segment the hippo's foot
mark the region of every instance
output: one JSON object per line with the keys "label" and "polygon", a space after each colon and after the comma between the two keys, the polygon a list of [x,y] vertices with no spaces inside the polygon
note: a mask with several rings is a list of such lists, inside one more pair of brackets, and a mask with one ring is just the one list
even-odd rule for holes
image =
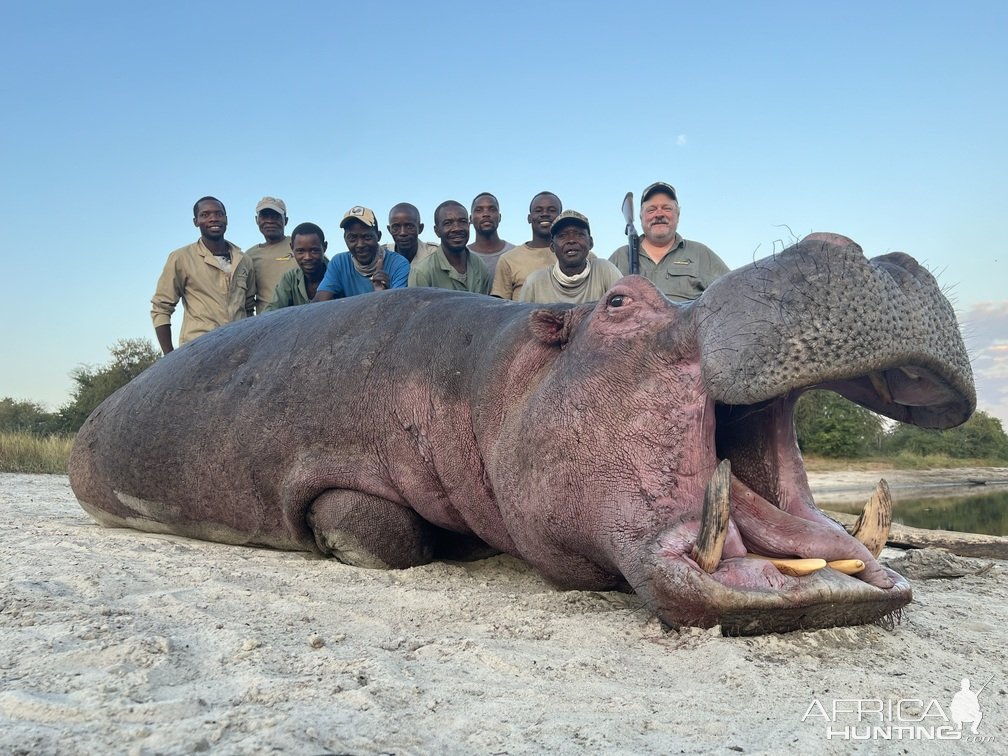
{"label": "hippo's foot", "polygon": [[308,523],[317,544],[322,552],[350,565],[373,568],[403,568],[428,563],[433,559],[438,530],[409,509],[386,499],[352,490],[330,489],[320,494],[311,505],[308,512]]}

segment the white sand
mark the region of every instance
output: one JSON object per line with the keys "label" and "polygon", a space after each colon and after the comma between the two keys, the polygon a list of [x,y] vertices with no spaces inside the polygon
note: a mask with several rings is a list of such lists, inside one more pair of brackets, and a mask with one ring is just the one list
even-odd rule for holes
{"label": "white sand", "polygon": [[[504,556],[470,564],[440,563],[399,572],[368,571],[291,553],[228,546],[98,527],[77,505],[64,476],[0,475],[0,753],[258,753],[274,750],[292,753],[814,753],[1007,753],[1008,589],[1005,564],[958,579],[913,580],[915,599],[893,632],[875,626],[728,639],[713,631],[669,631],[640,608],[637,598],[620,594],[555,591],[521,562]],[[827,723],[817,709],[802,721],[815,699],[828,714],[838,699],[877,699],[894,709],[902,698],[904,719],[922,717],[929,727],[941,725],[964,675],[977,687],[994,675],[980,696],[982,743],[851,741],[826,737]],[[831,726],[839,733],[858,723],[854,714],[840,714]],[[963,560],[979,572],[990,560]]]}

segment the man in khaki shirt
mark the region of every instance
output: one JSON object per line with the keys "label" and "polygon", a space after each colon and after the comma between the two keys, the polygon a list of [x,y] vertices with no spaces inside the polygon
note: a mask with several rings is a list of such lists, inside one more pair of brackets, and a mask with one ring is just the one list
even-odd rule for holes
{"label": "man in khaki shirt", "polygon": [[[674,301],[687,301],[695,299],[717,278],[731,269],[706,245],[683,238],[677,231],[680,209],[675,189],[665,182],[657,182],[645,188],[641,198],[640,217],[643,229],[640,245],[639,274],[650,280],[661,292]],[[608,258],[625,275],[629,273],[628,245],[623,245]]]}
{"label": "man in khaki shirt", "polygon": [[556,261],[551,248],[551,225],[563,210],[561,201],[555,194],[545,191],[536,195],[530,202],[529,214],[527,218],[532,230],[532,239],[504,253],[499,260],[495,270],[491,294],[496,297],[509,300],[519,300],[521,291],[529,275],[538,269],[548,267]]}
{"label": "man in khaki shirt", "polygon": [[288,220],[286,206],[283,200],[268,196],[262,198],[256,206],[256,223],[265,240],[244,251],[251,260],[256,274],[256,313],[262,313],[270,303],[276,286],[287,271],[297,267],[291,252],[291,239],[283,233]]}
{"label": "man in khaki shirt", "polygon": [[411,267],[415,267],[419,262],[432,254],[438,249],[438,245],[419,240],[419,234],[424,230],[424,225],[421,221],[419,210],[412,203],[402,202],[392,207],[389,213],[388,224],[387,228],[393,240],[383,246],[384,250],[397,252],[410,262]]}
{"label": "man in khaki shirt", "polygon": [[183,344],[215,328],[254,315],[256,285],[253,265],[237,246],[224,239],[227,224],[226,209],[218,199],[207,196],[197,201],[193,209],[193,223],[200,231],[200,240],[171,252],[160,277],[153,297],[151,314],[157,339],[164,355],[173,351],[171,317],[180,299],[185,309],[179,345]]}

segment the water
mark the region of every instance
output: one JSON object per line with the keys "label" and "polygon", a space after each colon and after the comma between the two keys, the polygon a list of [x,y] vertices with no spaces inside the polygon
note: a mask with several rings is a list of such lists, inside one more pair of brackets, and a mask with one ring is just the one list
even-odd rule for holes
{"label": "water", "polygon": [[[967,489],[970,493],[964,493],[962,488],[951,489],[955,494],[921,497],[910,491],[905,492],[893,491],[893,521],[907,526],[1004,536],[1008,534],[1008,487],[999,486],[994,488],[980,487]],[[861,512],[862,504],[831,504],[824,502],[819,505],[825,509],[856,514]]]}

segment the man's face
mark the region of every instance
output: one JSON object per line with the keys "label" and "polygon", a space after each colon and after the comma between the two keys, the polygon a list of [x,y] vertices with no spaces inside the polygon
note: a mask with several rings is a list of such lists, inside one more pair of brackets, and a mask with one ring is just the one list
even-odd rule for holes
{"label": "man's face", "polygon": [[553,194],[541,194],[534,198],[528,216],[528,221],[535,235],[548,238],[551,224],[558,216],[562,210],[560,200]]}
{"label": "man's face", "polygon": [[291,244],[294,259],[305,274],[309,276],[320,273],[323,267],[322,260],[327,247],[327,243],[322,242],[316,233],[299,234],[292,239]]}
{"label": "man's face", "polygon": [[416,251],[418,244],[418,237],[424,227],[417,214],[407,209],[399,209],[390,214],[388,230],[392,237],[397,250]]}
{"label": "man's face", "polygon": [[679,207],[677,202],[667,193],[659,191],[651,195],[642,205],[640,214],[645,238],[654,244],[663,245],[671,243],[675,236],[679,218]]}
{"label": "man's face", "polygon": [[459,252],[465,248],[469,240],[469,221],[465,209],[458,205],[449,205],[441,210],[440,215],[435,224],[435,233],[441,241],[445,248],[454,252]]}
{"label": "man's face", "polygon": [[200,231],[202,238],[212,241],[219,241],[223,238],[227,228],[227,218],[223,205],[213,200],[203,200],[197,204],[197,213],[193,223]]}
{"label": "man's face", "polygon": [[356,261],[362,265],[368,265],[373,261],[378,251],[379,232],[373,227],[369,226],[358,220],[350,220],[344,230],[344,239],[348,249]]}
{"label": "man's face", "polygon": [[474,201],[471,212],[471,222],[474,229],[478,234],[490,235],[496,231],[501,221],[501,215],[496,200],[488,195],[481,195]]}
{"label": "man's face", "polygon": [[593,241],[587,229],[577,223],[570,223],[558,230],[551,239],[551,248],[558,261],[561,270],[568,275],[582,271],[589,253],[593,246]]}
{"label": "man's face", "polygon": [[265,208],[256,215],[256,221],[259,229],[268,243],[273,243],[283,239],[286,218],[275,210],[269,208]]}

